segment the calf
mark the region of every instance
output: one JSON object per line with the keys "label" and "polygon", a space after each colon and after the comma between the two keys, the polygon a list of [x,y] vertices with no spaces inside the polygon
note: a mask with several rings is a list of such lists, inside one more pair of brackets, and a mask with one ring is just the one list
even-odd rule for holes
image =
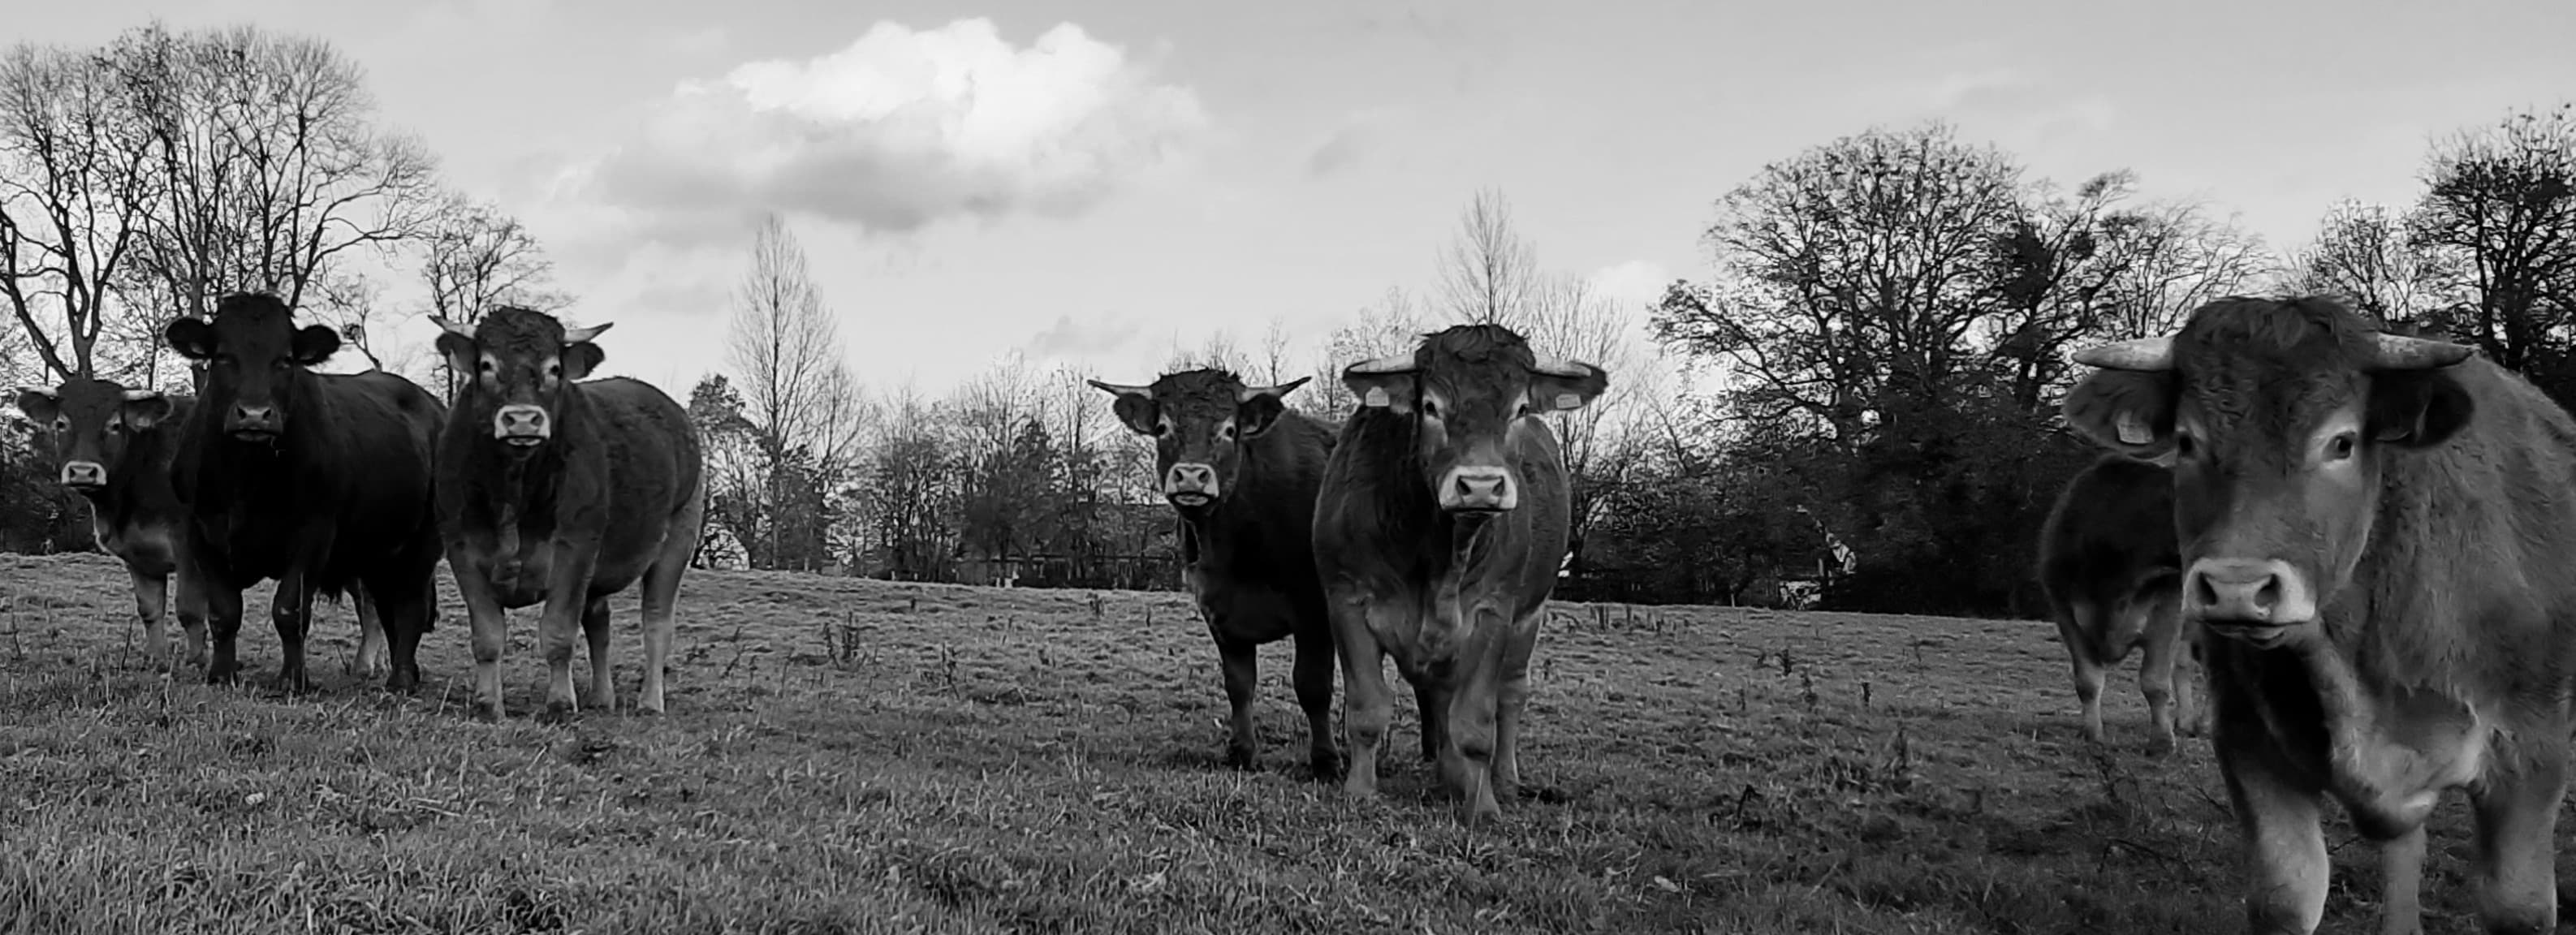
{"label": "calf", "polygon": [[[2072,665],[2075,689],[2082,706],[2086,737],[2097,744],[2104,741],[2100,697],[2107,673],[2142,644],[2145,649],[2138,680],[2155,728],[2147,750],[2158,757],[2172,753],[2176,744],[2176,701],[2191,710],[2190,678],[2175,679],[2176,664],[2185,646],[2197,658],[2197,644],[2185,639],[2179,616],[2181,570],[2173,529],[2172,475],[2168,468],[2113,453],[2078,473],[2063,490],[2043,528],[2039,564],[2041,582]],[[2185,731],[2197,733],[2200,719],[2186,715]]]}
{"label": "calf", "polygon": [[2336,301],[2228,298],[2198,308],[2177,335],[2081,349],[2074,360],[2095,367],[2062,404],[2069,422],[2104,445],[2142,458],[2171,450],[2184,618],[2201,627],[2213,712],[2213,744],[2248,854],[2247,913],[2256,933],[2309,933],[2318,926],[2329,891],[2330,859],[2319,818],[2326,799],[2341,803],[2362,835],[2382,843],[2382,931],[2418,932],[2426,821],[2447,789],[2465,789],[2479,842],[2469,866],[2477,912],[2487,932],[2547,933],[2557,925],[2553,840],[2576,713],[2576,496],[2576,420],[2529,383],[2458,344],[2381,332]]}
{"label": "calf", "polygon": [[382,371],[336,376],[310,371],[337,351],[341,339],[326,326],[294,327],[290,310],[271,294],[236,294],[220,298],[212,321],[182,316],[163,332],[171,348],[204,367],[200,401],[181,426],[171,469],[172,490],[185,511],[180,558],[206,587],[211,653],[206,679],[217,684],[238,678],[237,643],[244,589],[265,578],[278,581],[271,607],[283,654],[276,684],[289,692],[310,689],[303,652],[315,595],[359,591],[362,624],[371,604],[391,656],[385,686],[407,692],[419,684],[416,647],[434,619],[433,569],[439,556],[430,508],[429,460],[435,428],[445,409],[409,380]]}
{"label": "calf", "polygon": [[1327,458],[1333,447],[1332,426],[1286,409],[1282,399],[1308,379],[1268,387],[1247,387],[1231,372],[1203,369],[1163,375],[1147,387],[1087,382],[1117,397],[1112,410],[1131,431],[1155,439],[1157,483],[1177,514],[1185,577],[1219,652],[1230,713],[1229,765],[1249,769],[1257,763],[1258,743],[1252,714],[1257,680],[1256,647],[1285,638],[1294,638],[1293,686],[1309,724],[1310,764],[1318,779],[1339,776],[1341,760],[1330,730],[1335,658],[1331,627],[1311,550],[1312,517]]}
{"label": "calf", "polygon": [[1518,734],[1528,693],[1526,675],[1542,614],[1568,546],[1571,514],[1567,472],[1558,441],[1540,415],[1583,407],[1606,388],[1607,372],[1588,363],[1537,360],[1522,337],[1500,325],[1461,325],[1426,337],[1412,353],[1349,366],[1342,380],[1361,402],[1330,456],[1315,519],[1314,550],[1342,656],[1349,755],[1343,789],[1357,799],[1376,795],[1376,755],[1392,714],[1392,698],[1384,680],[1384,658],[1390,656],[1416,693],[1426,753],[1436,758],[1446,787],[1469,823],[1500,815],[1499,800],[1518,796]]}
{"label": "calf", "polygon": [[101,548],[121,560],[128,568],[138,612],[145,630],[145,653],[157,666],[168,662],[170,650],[166,628],[172,575],[178,576],[178,615],[188,643],[187,657],[193,665],[205,663],[204,596],[198,582],[180,567],[177,551],[183,514],[170,483],[170,464],[177,446],[172,423],[183,421],[195,404],[192,397],[168,397],[150,390],[131,390],[111,381],[75,377],[52,389],[20,388],[15,404],[51,441],[62,486],[82,496],[91,507],[93,532]]}
{"label": "calf", "polygon": [[638,708],[662,714],[677,592],[704,525],[705,500],[700,442],[686,410],[652,385],[624,377],[581,382],[605,357],[593,340],[608,324],[567,331],[553,316],[521,308],[495,308],[472,330],[442,319],[437,347],[460,377],[457,404],[439,437],[437,455],[438,524],[452,572],[471,617],[477,715],[495,721],[505,714],[498,666],[507,638],[505,610],[544,603],[539,642],[550,671],[544,720],[568,718],[577,706],[570,661],[576,633],[587,636],[593,705],[614,709],[608,598],[641,581],[646,662]]}

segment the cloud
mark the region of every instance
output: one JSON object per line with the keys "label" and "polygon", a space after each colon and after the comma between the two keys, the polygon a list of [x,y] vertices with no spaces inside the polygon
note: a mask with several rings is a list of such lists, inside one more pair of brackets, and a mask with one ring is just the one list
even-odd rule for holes
{"label": "cloud", "polygon": [[1141,325],[1134,322],[1105,321],[1091,324],[1077,323],[1068,316],[1060,314],[1053,324],[1039,332],[1023,345],[1025,351],[1034,357],[1061,357],[1074,358],[1113,353],[1128,345],[1141,330]]}
{"label": "cloud", "polygon": [[1021,48],[1001,39],[991,21],[978,17],[923,31],[881,21],[845,48],[809,60],[766,60],[743,63],[718,80],[685,82],[653,107],[632,139],[608,154],[572,169],[566,180],[580,197],[642,215],[663,235],[686,236],[680,228],[707,220],[730,222],[766,210],[799,211],[871,232],[902,233],[949,218],[998,218],[1017,213],[1078,214],[1194,141],[1207,122],[1195,91],[1158,80],[1119,47],[1095,40],[1073,23],[1060,24]]}
{"label": "cloud", "polygon": [[1335,174],[1354,163],[1362,154],[1366,129],[1352,123],[1338,128],[1321,144],[1311,151],[1306,161],[1306,172],[1309,178],[1321,179]]}
{"label": "cloud", "polygon": [[1634,308],[1659,301],[1674,277],[1661,264],[1647,260],[1631,260],[1597,269],[1589,277],[1593,288],[1622,307]]}

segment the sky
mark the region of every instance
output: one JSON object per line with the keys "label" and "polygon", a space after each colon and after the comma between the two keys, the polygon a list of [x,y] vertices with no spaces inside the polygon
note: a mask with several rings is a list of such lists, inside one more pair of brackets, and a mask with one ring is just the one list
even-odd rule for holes
{"label": "sky", "polygon": [[[1279,4],[1138,0],[812,2],[791,0],[417,0],[401,4],[306,0],[0,0],[0,20],[24,41],[92,45],[157,16],[177,28],[248,23],[329,40],[365,68],[382,125],[416,134],[439,156],[449,184],[521,217],[553,253],[574,324],[615,323],[602,372],[647,378],[675,394],[723,363],[723,332],[758,214],[783,211],[801,239],[861,382],[938,393],[1016,350],[1041,367],[1068,364],[1113,382],[1146,383],[1173,351],[1224,329],[1249,346],[1275,318],[1308,347],[1394,287],[1423,291],[1476,191],[1499,189],[1545,269],[1586,277],[1638,313],[1672,278],[1709,275],[1702,241],[1714,201],[1773,162],[1844,135],[1940,118],[2017,156],[2032,176],[2071,184],[2109,169],[2135,170],[2148,197],[2202,199],[2281,248],[2299,244],[2332,201],[2411,202],[2431,138],[2576,95],[2576,2],[2266,2],[1726,2],[1722,0],[1324,0]],[[425,346],[435,328],[415,319],[398,336]]]}

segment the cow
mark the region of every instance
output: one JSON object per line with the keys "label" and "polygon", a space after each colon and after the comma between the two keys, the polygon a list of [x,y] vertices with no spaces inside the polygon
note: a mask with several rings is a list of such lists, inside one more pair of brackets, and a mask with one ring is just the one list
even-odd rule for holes
{"label": "cow", "polygon": [[1113,413],[1130,431],[1154,439],[1156,483],[1175,512],[1185,579],[1218,652],[1230,715],[1226,763],[1239,769],[1255,769],[1260,751],[1253,716],[1257,679],[1257,648],[1284,638],[1294,639],[1293,688],[1309,723],[1309,766],[1320,781],[1339,777],[1342,759],[1330,727],[1335,657],[1331,626],[1311,550],[1314,510],[1336,426],[1287,409],[1282,399],[1311,378],[1270,386],[1246,386],[1235,374],[1218,368],[1164,374],[1147,386],[1086,382],[1114,396]]}
{"label": "cow", "polygon": [[2070,424],[2110,449],[2146,456],[2171,448],[2184,619],[2202,628],[2215,751],[2249,858],[2247,917],[2256,933],[2309,933],[2320,923],[2331,874],[2319,809],[2332,798],[2382,850],[2384,932],[2418,931],[2426,819],[2447,789],[2466,790],[2480,844],[2471,865],[2478,915],[2488,932],[2546,933],[2556,926],[2553,831],[2566,781],[2576,666],[2576,420],[2525,380],[2457,343],[2385,333],[2329,297],[2225,298],[2197,308],[2176,334],[2083,348],[2072,359],[2093,368],[2061,405]]}
{"label": "cow", "polygon": [[[2180,619],[2181,571],[2173,528],[2173,484],[2170,468],[2115,453],[2104,456],[2069,480],[2048,517],[2041,535],[2039,578],[2070,660],[2087,739],[2097,744],[2105,741],[2100,702],[2107,670],[2117,667],[2135,648],[2145,649],[2137,681],[2150,709],[2153,732],[2146,749],[2154,756],[2170,755],[2176,748],[2176,711],[2191,711],[2191,678],[2174,678],[2182,653],[2198,654],[2196,642],[2187,641]],[[2185,715],[2183,731],[2197,734],[2203,717]]]}
{"label": "cow", "polygon": [[[434,569],[440,555],[430,505],[430,449],[445,407],[404,377],[380,371],[343,375],[313,372],[340,348],[340,336],[325,325],[294,326],[292,309],[271,293],[237,293],[220,297],[211,320],[182,316],[163,328],[168,346],[203,368],[198,403],[181,425],[171,468],[172,489],[185,512],[180,553],[206,590],[211,650],[205,677],[210,684],[227,684],[239,678],[236,640],[241,623],[243,589],[264,579],[277,580],[270,613],[282,643],[276,687],[291,693],[311,690],[303,653],[315,596],[358,594],[362,622],[375,617],[387,652],[384,687],[408,693],[420,682],[415,649],[435,621]],[[361,664],[373,657],[362,636]]]}
{"label": "cow", "polygon": [[59,466],[59,485],[85,498],[92,510],[92,530],[100,547],[126,565],[145,636],[145,654],[157,665],[167,663],[171,649],[167,633],[172,576],[177,575],[178,614],[192,664],[204,664],[204,594],[192,576],[180,573],[177,550],[182,512],[170,485],[170,463],[177,446],[172,424],[185,419],[195,400],[189,396],[170,397],[151,390],[131,390],[115,382],[75,376],[53,388],[18,388],[16,407],[47,436]]}
{"label": "cow", "polygon": [[666,711],[665,685],[679,586],[703,531],[706,508],[701,444],[686,409],[651,384],[623,377],[583,381],[605,358],[595,340],[610,324],[568,330],[551,314],[506,306],[492,309],[473,328],[441,318],[436,347],[457,376],[458,399],[438,437],[436,477],[439,534],[471,622],[476,717],[495,722],[506,715],[498,666],[507,640],[507,610],[543,604],[538,640],[549,670],[544,722],[570,718],[579,705],[570,669],[575,635],[588,640],[592,706],[615,710],[608,599],[640,581],[646,662],[637,709],[653,715]]}
{"label": "cow", "polygon": [[1527,673],[1543,611],[1569,543],[1571,501],[1561,444],[1540,416],[1586,406],[1607,387],[1607,372],[1589,363],[1538,359],[1522,336],[1499,324],[1458,325],[1424,337],[1411,353],[1349,365],[1341,379],[1360,404],[1342,427],[1316,508],[1314,549],[1343,663],[1348,747],[1344,793],[1361,801],[1376,796],[1376,757],[1393,712],[1383,661],[1391,655],[1418,702],[1425,759],[1434,760],[1464,824],[1500,817],[1499,802],[1519,795],[1518,739],[1528,692]]}

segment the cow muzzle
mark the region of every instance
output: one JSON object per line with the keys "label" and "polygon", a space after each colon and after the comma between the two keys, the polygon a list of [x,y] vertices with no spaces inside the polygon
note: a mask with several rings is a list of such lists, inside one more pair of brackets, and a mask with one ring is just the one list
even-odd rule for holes
{"label": "cow muzzle", "polygon": [[102,465],[94,461],[75,460],[64,462],[58,478],[62,486],[83,491],[99,489],[105,485],[108,471]]}
{"label": "cow muzzle", "polygon": [[271,440],[281,433],[281,420],[274,406],[266,405],[253,406],[237,404],[230,409],[226,427],[228,432],[236,438],[250,441]]}
{"label": "cow muzzle", "polygon": [[2185,575],[2183,601],[2184,616],[2199,621],[2217,635],[2264,645],[2278,643],[2285,628],[2313,621],[2317,612],[2313,592],[2301,572],[2280,560],[2202,559],[2195,561]]}
{"label": "cow muzzle", "polygon": [[542,407],[526,404],[513,404],[500,407],[494,415],[494,438],[511,445],[525,447],[541,444],[551,438],[551,421],[548,412]]}
{"label": "cow muzzle", "polygon": [[1438,505],[1446,511],[1489,513],[1513,510],[1517,505],[1517,487],[1508,471],[1499,466],[1461,466],[1450,469],[1438,488]]}
{"label": "cow muzzle", "polygon": [[1165,475],[1165,493],[1168,501],[1177,506],[1190,508],[1203,507],[1214,501],[1221,491],[1214,467],[1206,464],[1183,462],[1173,464]]}

